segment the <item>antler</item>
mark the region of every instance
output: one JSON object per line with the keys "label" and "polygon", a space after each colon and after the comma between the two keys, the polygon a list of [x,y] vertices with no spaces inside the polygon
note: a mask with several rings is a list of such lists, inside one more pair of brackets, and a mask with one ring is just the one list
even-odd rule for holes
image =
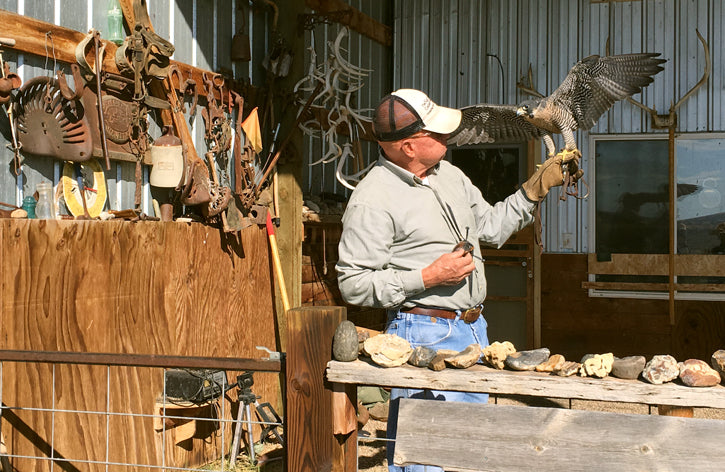
{"label": "antler", "polygon": [[[656,110],[648,107],[630,97],[625,98],[628,102],[644,110],[649,113],[653,121],[653,127],[662,129],[676,126],[676,110],[702,86],[706,83],[710,75],[712,66],[711,62],[710,51],[707,43],[697,28],[696,33],[704,49],[706,65],[701,79],[683,96],[676,103],[672,103],[669,110],[669,114],[665,115],[658,114]],[[607,38],[605,46],[605,54],[609,56],[609,38]]]}
{"label": "antler", "polygon": [[700,33],[698,29],[696,29],[696,33],[703,46],[705,55],[705,59],[706,63],[705,68],[703,75],[696,85],[689,91],[675,104],[670,106],[670,113],[674,113],[675,110],[699,88],[708,80],[712,67],[709,48],[704,38]]}
{"label": "antler", "polygon": [[528,85],[523,84],[522,81],[516,83],[517,88],[530,95],[535,96],[539,98],[544,98],[544,95],[539,92],[533,88],[533,77],[531,64],[529,64],[528,75]]}

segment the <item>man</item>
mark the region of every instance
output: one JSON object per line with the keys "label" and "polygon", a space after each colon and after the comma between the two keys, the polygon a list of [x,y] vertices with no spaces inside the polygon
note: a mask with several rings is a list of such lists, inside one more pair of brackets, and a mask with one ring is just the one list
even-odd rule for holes
{"label": "man", "polygon": [[[444,349],[463,350],[472,343],[487,346],[486,320],[480,315],[486,292],[486,282],[479,244],[479,240],[501,247],[512,234],[533,221],[532,212],[551,187],[563,184],[561,157],[548,159],[530,180],[522,185],[522,189],[493,206],[486,202],[479,191],[462,171],[443,159],[447,149],[447,140],[457,129],[461,121],[461,111],[437,105],[419,90],[401,89],[383,98],[373,117],[373,131],[382,152],[378,163],[358,185],[352,194],[345,212],[337,266],[339,287],[344,298],[349,304],[385,308],[389,311],[386,333],[395,334],[409,341],[413,347],[426,346],[435,350]],[[390,414],[388,424],[388,438],[395,438],[397,397],[409,397],[456,401],[487,402],[487,394],[405,389],[392,389]],[[392,465],[393,443],[388,444],[388,461],[391,472],[403,470]],[[405,471],[442,470],[438,468],[415,466]]]}

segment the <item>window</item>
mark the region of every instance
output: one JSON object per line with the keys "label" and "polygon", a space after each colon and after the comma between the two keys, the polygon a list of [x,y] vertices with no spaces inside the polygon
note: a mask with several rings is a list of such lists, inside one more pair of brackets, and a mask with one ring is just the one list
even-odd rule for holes
{"label": "window", "polygon": [[631,136],[591,136],[594,155],[594,201],[592,243],[595,253],[589,257],[589,289],[592,296],[664,298],[668,296],[671,214],[675,218],[676,229],[673,261],[677,298],[725,299],[725,260],[717,257],[725,252],[725,137],[713,134],[677,136],[675,140],[675,213],[670,212],[669,147],[667,135]]}

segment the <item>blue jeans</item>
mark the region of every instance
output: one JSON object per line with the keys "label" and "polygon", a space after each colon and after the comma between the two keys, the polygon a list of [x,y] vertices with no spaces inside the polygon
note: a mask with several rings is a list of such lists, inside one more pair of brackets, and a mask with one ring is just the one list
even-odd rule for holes
{"label": "blue jeans", "polygon": [[[482,315],[476,322],[470,324],[458,319],[453,320],[406,313],[393,310],[388,312],[388,326],[385,333],[397,335],[409,341],[412,347],[425,346],[435,350],[444,349],[450,349],[460,351],[472,344],[476,343],[484,347],[488,345],[487,332],[487,323]],[[399,398],[419,398],[443,401],[453,401],[477,403],[488,403],[488,394],[447,391],[393,388],[391,392],[387,432],[387,439],[396,439]],[[440,472],[444,470],[439,467],[418,465],[399,467],[393,465],[394,449],[395,443],[390,440],[387,444],[387,459],[390,472]]]}

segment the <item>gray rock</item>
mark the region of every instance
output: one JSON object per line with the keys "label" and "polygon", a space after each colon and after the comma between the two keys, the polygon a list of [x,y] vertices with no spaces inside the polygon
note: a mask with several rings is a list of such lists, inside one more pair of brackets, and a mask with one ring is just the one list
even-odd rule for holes
{"label": "gray rock", "polygon": [[551,351],[547,348],[540,348],[540,349],[525,351],[521,351],[513,353],[507,356],[504,363],[510,369],[521,371],[535,370],[536,366],[548,360]]}
{"label": "gray rock", "polygon": [[419,346],[414,349],[407,363],[418,367],[427,367],[436,355],[436,350],[428,347],[423,346]]}
{"label": "gray rock", "polygon": [[655,355],[645,366],[642,375],[647,381],[653,384],[662,384],[676,379],[679,375],[679,367],[675,358],[669,355]]}
{"label": "gray rock", "polygon": [[348,320],[343,320],[336,329],[333,338],[333,358],[338,361],[346,362],[355,361],[358,357],[359,346],[357,330],[356,329],[355,324]]}
{"label": "gray rock", "polygon": [[684,384],[691,387],[711,387],[719,384],[721,380],[721,376],[716,370],[711,367],[704,361],[697,359],[689,359],[678,364],[680,371],[679,376]]}
{"label": "gray rock", "polygon": [[629,356],[621,358],[615,358],[612,367],[612,376],[623,379],[637,379],[642,372],[646,363],[646,360],[644,356]]}
{"label": "gray rock", "polygon": [[719,350],[712,354],[711,360],[711,364],[714,369],[721,375],[721,379],[725,380],[725,350]]}

